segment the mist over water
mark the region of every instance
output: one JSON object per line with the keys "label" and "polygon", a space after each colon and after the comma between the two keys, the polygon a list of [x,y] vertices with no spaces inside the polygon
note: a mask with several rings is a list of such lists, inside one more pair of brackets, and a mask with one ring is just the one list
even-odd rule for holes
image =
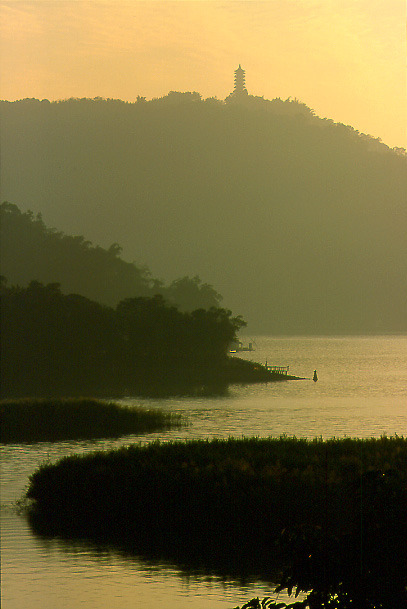
{"label": "mist over water", "polygon": [[[223,581],[217,576],[183,570],[179,566],[123,555],[112,549],[34,537],[23,517],[14,514],[13,502],[21,496],[30,475],[45,459],[56,460],[65,455],[121,446],[140,441],[217,437],[264,436],[286,434],[301,437],[379,437],[384,433],[388,435],[407,435],[407,336],[383,336],[379,337],[307,337],[295,338],[251,337],[256,350],[240,356],[277,365],[290,365],[290,372],[308,379],[262,385],[232,386],[228,395],[196,398],[176,398],[157,400],[125,399],[126,403],[142,404],[146,407],[157,406],[182,413],[188,417],[189,425],[184,428],[139,437],[131,436],[116,440],[100,440],[92,442],[66,442],[2,447],[2,590],[4,605],[9,609],[28,607],[35,609],[70,609],[79,605],[85,609],[113,606],[118,609],[162,605],[170,609],[228,609],[256,596],[267,596],[271,591],[271,585],[264,582]],[[311,379],[314,368],[320,379],[315,384]]]}

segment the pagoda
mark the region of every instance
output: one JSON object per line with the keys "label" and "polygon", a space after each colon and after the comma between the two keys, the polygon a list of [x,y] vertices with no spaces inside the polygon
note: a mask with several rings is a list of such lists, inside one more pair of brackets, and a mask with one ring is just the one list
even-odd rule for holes
{"label": "pagoda", "polygon": [[234,75],[235,73],[234,80],[234,90],[232,94],[233,96],[238,97],[245,95],[249,95],[245,85],[245,70],[241,68],[241,66],[239,63],[239,67],[235,70]]}

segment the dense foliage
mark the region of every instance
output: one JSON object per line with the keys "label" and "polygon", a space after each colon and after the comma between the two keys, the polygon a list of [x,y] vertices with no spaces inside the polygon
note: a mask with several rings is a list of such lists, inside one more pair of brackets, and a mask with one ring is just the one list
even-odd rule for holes
{"label": "dense foliage", "polygon": [[5,202],[0,205],[0,222],[1,272],[11,283],[26,287],[32,279],[45,284],[59,282],[63,293],[77,293],[107,305],[116,306],[119,301],[127,297],[151,297],[157,294],[163,295],[167,301],[187,311],[202,308],[218,307],[222,297],[208,284],[202,283],[198,275],[192,278],[184,277],[177,279],[167,286],[160,280],[153,278],[147,267],[126,262],[120,257],[122,249],[116,242],[107,249],[94,245],[82,236],[70,236],[46,226],[40,214],[35,215],[30,211],[22,213],[16,205]]}
{"label": "dense foliage", "polygon": [[129,407],[117,403],[85,398],[71,399],[48,399],[0,400],[1,443],[41,442],[58,441],[70,439],[86,439],[119,437],[124,435],[145,433],[182,425],[180,416],[173,413],[167,413],[158,409],[149,409],[141,407]]}
{"label": "dense foliage", "polygon": [[182,312],[167,303],[162,296],[130,298],[121,301],[115,309],[97,303],[77,294],[63,295],[58,284],[45,285],[34,281],[27,288],[2,286],[1,296],[2,362],[2,396],[107,395],[115,393],[146,391],[158,393],[166,388],[192,388],[196,385],[227,381],[228,347],[236,337],[236,332],[246,323],[239,317],[232,317],[231,312],[221,308],[200,309],[190,312]]}
{"label": "dense foliage", "polygon": [[[245,102],[202,100],[198,93],[182,94],[174,92],[162,99],[124,103],[118,100],[74,99],[53,103],[35,100],[1,103],[2,196],[25,210],[41,211],[47,223],[71,234],[81,234],[108,249],[113,241],[121,244],[125,259],[146,262],[155,274],[167,280],[183,275],[199,275],[219,289],[231,309],[243,313],[253,332],[294,334],[407,332],[407,258],[404,251],[407,222],[406,157],[402,150],[390,150],[385,144],[346,125],[321,118],[299,100],[267,100],[246,96]],[[64,291],[76,291],[99,301],[99,295],[66,285],[63,276],[31,277],[47,283],[60,280]],[[124,297],[147,294],[123,292],[115,302],[102,300],[112,305]],[[14,284],[23,281],[3,271]]]}
{"label": "dense foliage", "polygon": [[[317,609],[400,609],[407,606],[407,440],[399,437],[378,439],[310,441],[289,438],[198,441],[165,444],[155,443],[143,447],[135,445],[115,451],[68,457],[53,465],[43,465],[31,478],[27,496],[33,500],[32,515],[34,525],[47,534],[56,533],[65,537],[87,537],[125,543],[137,550],[144,547],[185,564],[194,560],[229,573],[270,576],[290,593],[307,592],[307,601],[294,601],[293,607]],[[270,602],[269,607],[285,607],[284,603]]]}

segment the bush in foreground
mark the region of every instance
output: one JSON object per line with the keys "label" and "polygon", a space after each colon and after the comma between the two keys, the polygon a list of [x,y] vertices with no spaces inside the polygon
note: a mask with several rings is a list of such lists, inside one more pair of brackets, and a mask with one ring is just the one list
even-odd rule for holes
{"label": "bush in foreground", "polygon": [[158,409],[147,409],[139,407],[128,407],[111,402],[87,398],[47,399],[27,399],[18,400],[4,400],[0,402],[1,428],[1,443],[35,442],[42,441],[56,441],[78,439],[112,438],[130,434],[151,432],[181,425],[181,416],[171,413],[166,413]]}
{"label": "bush in foreground", "polygon": [[193,554],[202,558],[209,555],[223,564],[238,565],[242,573],[272,574],[289,593],[309,592],[306,604],[292,606],[318,608],[395,609],[407,606],[407,440],[399,437],[362,440],[353,439],[308,441],[282,437],[278,439],[256,439],[199,441],[133,446],[114,451],[65,458],[55,465],[45,465],[32,475],[27,496],[32,500],[31,517],[44,530],[68,537],[88,537],[151,547],[163,552],[170,550],[183,560]]}

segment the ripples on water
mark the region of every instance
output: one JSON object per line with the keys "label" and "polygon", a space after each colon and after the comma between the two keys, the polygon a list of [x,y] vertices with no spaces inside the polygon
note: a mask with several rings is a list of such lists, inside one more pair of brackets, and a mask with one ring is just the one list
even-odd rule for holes
{"label": "ripples on water", "polygon": [[290,373],[310,379],[315,368],[318,372],[319,382],[306,380],[231,388],[227,396],[157,400],[136,400],[129,398],[125,402],[159,407],[180,412],[188,417],[189,427],[141,437],[83,442],[40,443],[35,445],[9,446],[2,447],[2,602],[7,609],[94,609],[162,606],[168,609],[228,609],[255,596],[267,596],[271,587],[262,583],[244,585],[233,581],[222,582],[219,578],[195,573],[188,576],[173,565],[150,563],[114,552],[55,540],[46,540],[33,536],[24,518],[15,513],[13,502],[20,498],[28,482],[29,475],[45,460],[54,461],[68,454],[112,448],[135,441],[147,442],[158,438],[162,440],[211,437],[289,435],[300,437],[378,437],[384,433],[388,435],[407,435],[407,337],[273,338],[255,338],[256,352],[241,354],[244,358],[276,365],[290,365]]}

